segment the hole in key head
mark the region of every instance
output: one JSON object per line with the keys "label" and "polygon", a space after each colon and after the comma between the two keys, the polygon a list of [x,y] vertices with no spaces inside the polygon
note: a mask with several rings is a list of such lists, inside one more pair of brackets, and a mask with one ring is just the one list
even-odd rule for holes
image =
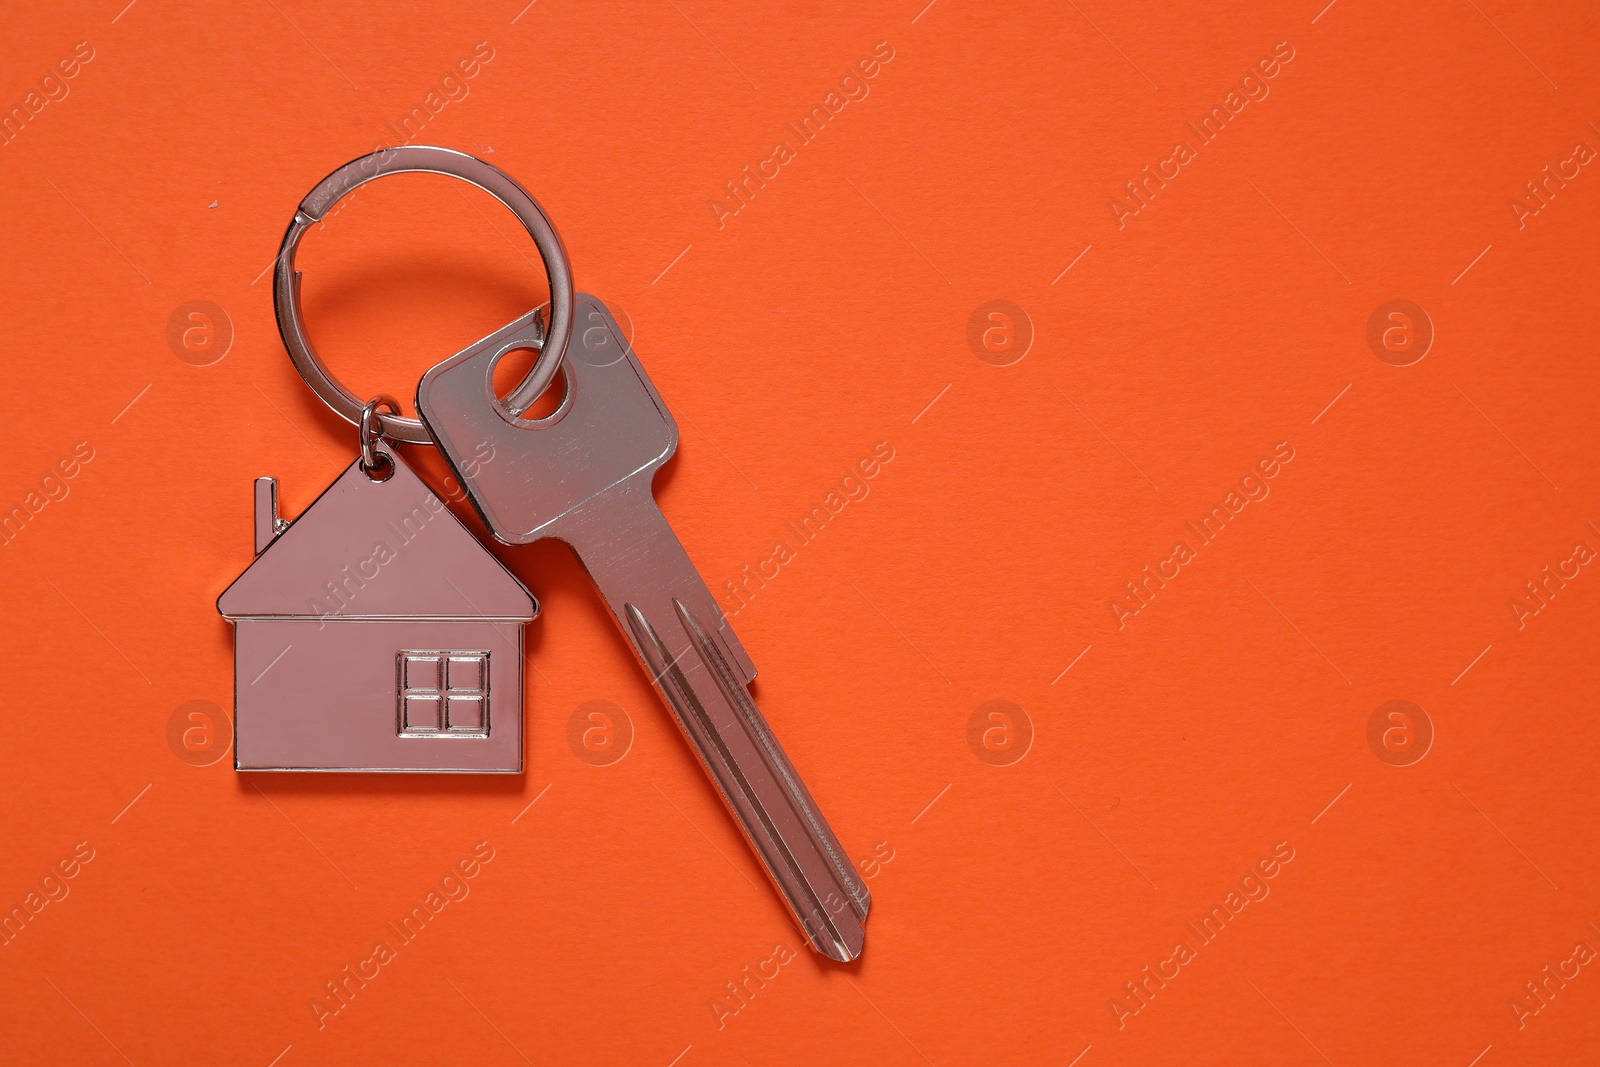
{"label": "hole in key head", "polygon": [[[523,346],[507,350],[498,357],[491,372],[492,389],[502,408],[507,414],[511,414],[505,403],[506,396],[526,377],[539,353],[535,348]],[[571,393],[568,369],[564,362],[560,372],[540,396],[515,419],[521,422],[536,422],[552,418],[566,407]]]}

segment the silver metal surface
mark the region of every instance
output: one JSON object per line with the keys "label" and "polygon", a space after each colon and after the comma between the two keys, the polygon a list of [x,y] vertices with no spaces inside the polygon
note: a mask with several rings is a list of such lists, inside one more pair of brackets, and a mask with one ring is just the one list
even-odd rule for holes
{"label": "silver metal surface", "polygon": [[389,454],[378,447],[382,433],[377,421],[381,408],[387,407],[389,413],[398,415],[400,411],[398,400],[387,394],[378,394],[363,407],[359,422],[359,438],[362,470],[375,480],[385,480],[392,472],[388,459]]}
{"label": "silver metal surface", "polygon": [[[605,308],[596,299],[579,293],[576,306],[582,329],[568,352],[565,399],[553,414],[540,420],[519,419],[492,392],[494,363],[512,347],[523,323],[512,324],[426,372],[418,388],[416,407],[496,538],[513,545],[555,536],[572,546],[813,948],[838,961],[854,960],[862,949],[870,895],[748,692],[756,671],[653,499],[652,477],[678,445],[675,423]],[[487,440],[497,455],[492,466],[469,463],[473,448]]]}
{"label": "silver metal surface", "polygon": [[[385,175],[413,172],[431,172],[459,178],[493,195],[515,214],[534,241],[547,271],[551,296],[548,335],[534,331],[523,344],[542,349],[523,381],[513,390],[508,401],[514,410],[522,411],[547,389],[565,355],[573,327],[573,286],[570,264],[558,233],[532,196],[504,172],[470,155],[439,147],[413,145],[381,150],[347,163],[325,178],[304,198],[286,232],[277,257],[274,280],[274,298],[279,331],[297,369],[316,394],[347,421],[358,422],[364,402],[332,378],[305,331],[300,291],[301,275],[293,266],[299,244],[309,226],[321,220],[336,202],[362,184]],[[420,421],[395,414],[379,414],[383,435],[394,440],[423,445],[431,441],[426,429]]]}
{"label": "silver metal surface", "polygon": [[235,768],[242,771],[521,772],[522,764],[523,629],[539,610],[533,599],[397,455],[374,443],[388,477],[372,478],[359,458],[291,524],[277,518],[276,485],[269,477],[255,481],[257,558],[218,599],[218,611],[235,625]]}
{"label": "silver metal surface", "polygon": [[258,477],[254,484],[254,502],[255,552],[258,556],[280,534],[289,524],[279,517],[278,508],[277,483],[273,477]]}

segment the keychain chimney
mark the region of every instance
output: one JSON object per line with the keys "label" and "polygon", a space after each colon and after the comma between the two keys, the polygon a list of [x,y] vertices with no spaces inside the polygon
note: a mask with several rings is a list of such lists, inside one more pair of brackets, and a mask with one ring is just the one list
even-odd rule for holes
{"label": "keychain chimney", "polygon": [[257,478],[254,484],[254,507],[255,553],[258,555],[265,550],[280,533],[287,529],[289,524],[280,518],[278,512],[277,484],[275,478],[267,476]]}

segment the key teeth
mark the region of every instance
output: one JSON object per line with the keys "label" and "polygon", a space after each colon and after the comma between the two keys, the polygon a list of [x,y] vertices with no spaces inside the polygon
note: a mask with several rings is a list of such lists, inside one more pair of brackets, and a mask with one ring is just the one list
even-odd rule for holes
{"label": "key teeth", "polygon": [[838,851],[838,845],[829,828],[819,822],[815,815],[815,804],[772,735],[764,717],[734,675],[731,667],[721,655],[700,621],[682,601],[675,598],[673,604],[686,633],[729,700],[740,712],[745,724],[753,733],[774,767],[782,776],[790,796],[796,799],[798,807],[812,830],[815,840],[821,844],[842,885],[847,891],[859,921],[864,921],[870,906],[870,895],[857,878],[853,868]]}
{"label": "key teeth", "polygon": [[[682,602],[674,599],[672,603],[691,645],[737,715],[741,724],[762,748],[770,767],[780,775],[784,788],[811,830],[812,840],[821,847],[848,902],[851,922],[841,922],[827,914],[827,903],[815,887],[808,888],[812,896],[811,915],[805,919],[795,916],[812,949],[837,962],[849,962],[860,956],[864,942],[863,921],[871,900],[838,851],[837,842],[825,825],[819,825],[812,802],[773,739],[759,711],[697,619]],[[655,683],[665,691],[677,692],[680,699],[668,702],[703,719],[697,725],[715,742],[718,733],[683,677],[676,658],[669,660],[668,651],[647,617],[635,604],[627,603],[622,611]],[[766,820],[760,795],[746,785],[741,791],[762,821]],[[810,885],[801,868],[793,871],[803,885]],[[717,774],[711,775],[714,784],[723,793]],[[775,872],[769,869],[768,874],[781,886]],[[765,867],[768,863],[758,848],[757,853]],[[709,755],[702,751],[699,756],[709,764]],[[731,800],[724,791],[724,800],[733,809]],[[783,840],[774,836],[781,849]]]}
{"label": "key teeth", "polygon": [[772,734],[762,715],[694,613],[680,600],[674,598],[673,606],[687,635],[729,701],[739,713],[742,723],[765,752],[770,766],[780,775],[793,806],[809,826],[813,842],[820,846],[854,915],[855,923],[843,924],[826,915],[821,917],[827,929],[826,936],[819,936],[807,926],[806,933],[814,951],[840,962],[850,962],[861,954],[864,941],[864,922],[870,908],[870,894],[856,876],[853,866],[842,856],[839,843],[829,827],[817,815],[814,802]]}
{"label": "key teeth", "polygon": [[711,605],[716,623],[716,637],[727,658],[742,676],[743,684],[747,687],[757,679],[758,670],[734,631],[726,615],[713,599]]}

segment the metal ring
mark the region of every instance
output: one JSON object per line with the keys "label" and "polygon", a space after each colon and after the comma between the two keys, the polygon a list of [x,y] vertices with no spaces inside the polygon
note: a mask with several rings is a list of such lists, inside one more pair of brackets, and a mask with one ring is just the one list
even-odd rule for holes
{"label": "metal ring", "polygon": [[[570,341],[574,310],[574,291],[569,260],[558,234],[536,201],[518,183],[497,168],[474,157],[445,148],[413,145],[381,150],[349,162],[325,178],[304,198],[287,230],[276,260],[274,291],[276,317],[281,336],[299,373],[319,397],[348,422],[359,423],[365,406],[359,398],[332,378],[304,330],[300,291],[301,274],[293,267],[298,245],[308,228],[323,218],[335,203],[359,186],[383,175],[413,172],[437,173],[459,178],[491,194],[513,212],[535,242],[549,277],[551,313],[544,343],[527,376],[507,398],[508,405],[519,410],[531,405],[552,381]],[[418,444],[432,443],[432,436],[420,420],[381,412],[377,416],[382,434],[396,441]]]}
{"label": "metal ring", "polygon": [[[400,410],[398,402],[392,395],[379,394],[366,403],[361,410],[359,418],[359,436],[362,471],[375,480],[383,481],[393,474],[393,459],[385,452],[379,452],[378,445],[384,434],[380,421],[382,414],[377,410],[386,405],[391,413],[398,414]],[[376,472],[386,466],[389,472],[378,478]]]}

